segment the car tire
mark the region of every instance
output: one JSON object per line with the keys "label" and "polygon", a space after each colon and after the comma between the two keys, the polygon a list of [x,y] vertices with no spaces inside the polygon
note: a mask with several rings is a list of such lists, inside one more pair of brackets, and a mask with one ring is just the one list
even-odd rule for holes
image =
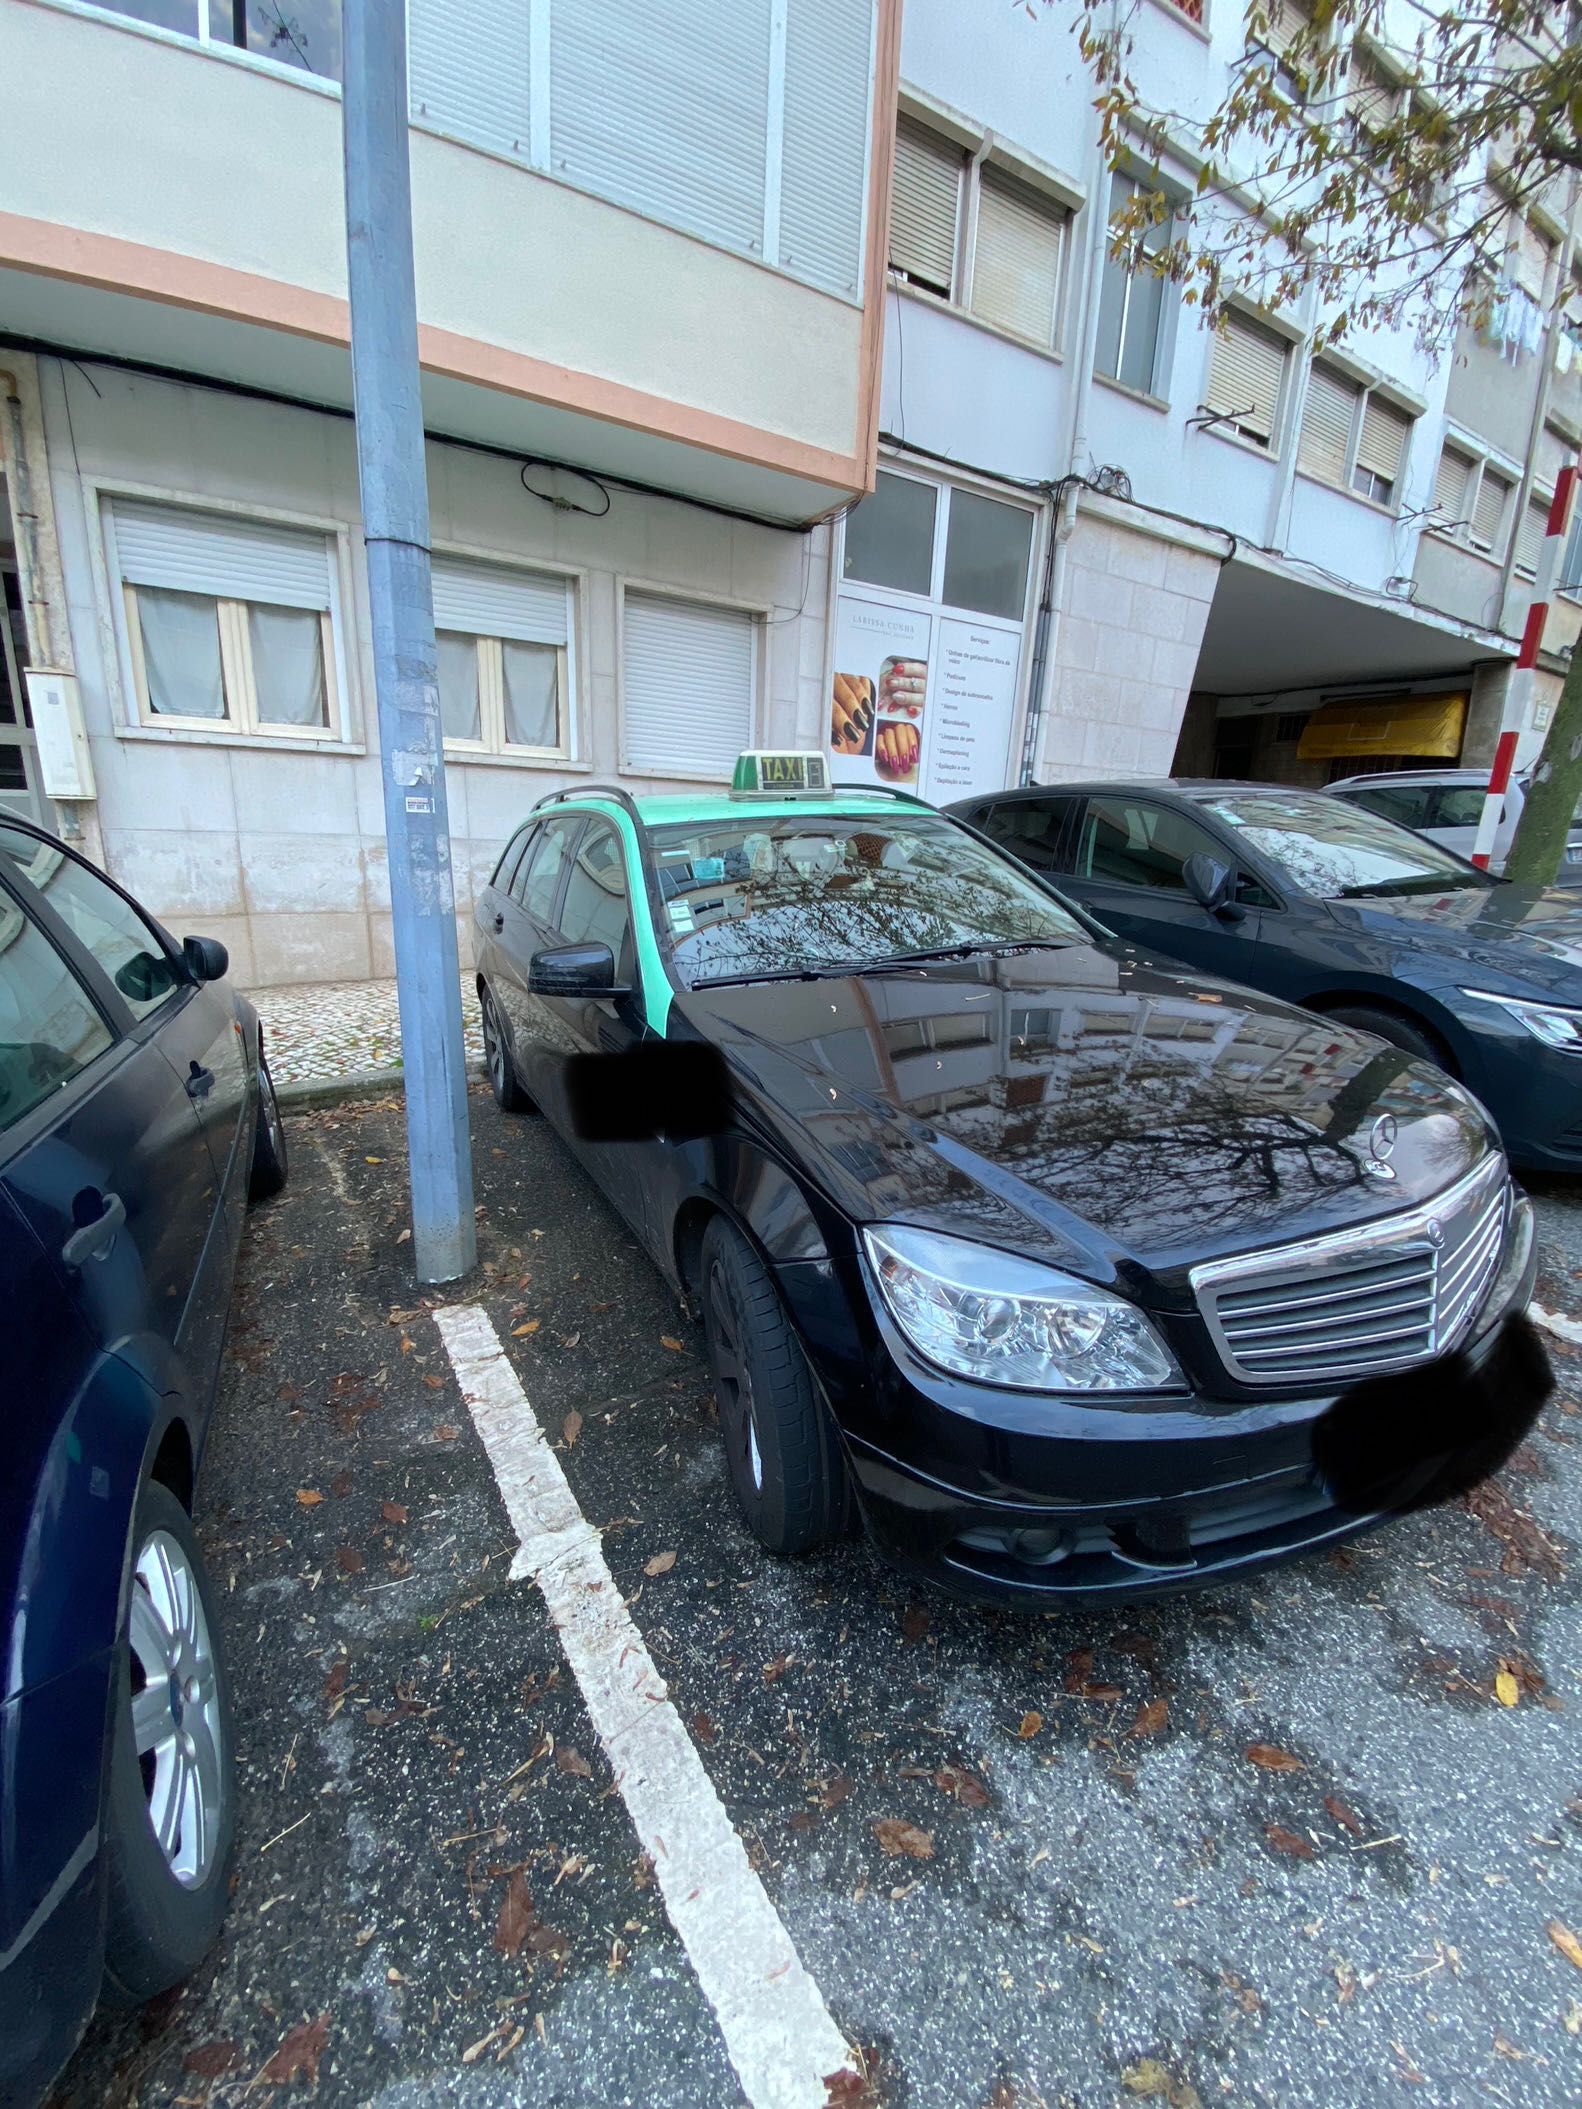
{"label": "car tire", "polygon": [[285,1187],[288,1175],[288,1148],[278,1100],[266,1060],[260,1051],[258,1066],[259,1094],[249,1184],[249,1199],[255,1201],[275,1195]]}
{"label": "car tire", "polygon": [[1369,1034],[1448,1073],[1452,1073],[1452,1063],[1444,1046],[1428,1029],[1391,1012],[1369,1006],[1345,1006],[1328,1010],[1323,1014],[1339,1023]]}
{"label": "car tire", "polygon": [[707,1226],[700,1255],[704,1327],[728,1469],[738,1504],[751,1531],[765,1549],[782,1557],[803,1553],[839,1534],[847,1516],[847,1481],[838,1437],[815,1388],[805,1356],[768,1270],[753,1247],[727,1219],[717,1215]]}
{"label": "car tire", "polygon": [[497,1103],[503,1111],[518,1114],[536,1112],[536,1104],[521,1085],[517,1074],[506,1027],[489,989],[485,984],[480,990],[480,1004],[485,1065],[491,1087]]}
{"label": "car tire", "polygon": [[228,1898],[237,1802],[229,1685],[210,1588],[187,1511],[168,1489],[151,1480],[140,1495],[135,1521],[132,1576],[123,1628],[116,1652],[110,1763],[102,1843],[106,1898],[104,1996],[122,2006],[138,2005],[189,1976],[219,1935]]}

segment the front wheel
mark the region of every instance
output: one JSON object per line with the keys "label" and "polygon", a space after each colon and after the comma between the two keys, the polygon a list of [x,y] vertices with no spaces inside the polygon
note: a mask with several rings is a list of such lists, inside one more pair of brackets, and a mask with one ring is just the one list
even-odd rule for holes
{"label": "front wheel", "polygon": [[1454,1071],[1447,1050],[1429,1030],[1394,1013],[1370,1006],[1339,1006],[1324,1013],[1336,1022],[1370,1034],[1411,1055],[1449,1073]]}
{"label": "front wheel", "polygon": [[288,1173],[287,1143],[278,1100],[266,1060],[260,1050],[258,1066],[259,1095],[249,1185],[249,1199],[258,1200],[277,1194],[286,1184]]}
{"label": "front wheel", "polygon": [[519,1083],[510,1046],[509,1030],[488,988],[484,986],[480,991],[482,1035],[486,1069],[495,1098],[502,1110],[512,1113],[524,1113],[536,1110],[532,1100]]}
{"label": "front wheel", "polygon": [[749,1527],[765,1549],[782,1556],[804,1553],[838,1533],[845,1511],[845,1468],[837,1436],[817,1395],[801,1345],[789,1321],[772,1278],[754,1248],[724,1217],[716,1216],[706,1229],[702,1249],[702,1297],[706,1342],[714,1379],[722,1438],[733,1489]]}
{"label": "front wheel", "polygon": [[236,1790],[229,1689],[209,1585],[190,1520],[179,1501],[163,1486],[150,1481],[138,1499],[130,1596],[120,1645],[104,1835],[106,1906],[105,1992],[119,2004],[138,2005],[188,1976],[214,1943],[224,1917],[236,1823]]}

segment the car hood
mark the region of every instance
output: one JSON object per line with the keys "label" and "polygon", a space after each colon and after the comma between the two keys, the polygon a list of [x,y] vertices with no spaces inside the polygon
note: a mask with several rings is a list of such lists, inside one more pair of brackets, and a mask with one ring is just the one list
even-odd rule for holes
{"label": "car hood", "polygon": [[[1456,1085],[1392,1047],[1233,985],[1166,969],[1126,947],[1079,944],[1057,951],[978,958],[931,968],[697,990],[680,998],[683,1016],[727,1053],[742,1101],[854,1220],[912,1220],[1007,1246],[1103,1280],[1149,1277],[1187,1262],[1324,1232],[1400,1210],[1441,1191],[1496,1147],[1482,1110]],[[1388,1178],[1365,1170],[1377,1124],[1394,1117]]]}
{"label": "car hood", "polygon": [[1465,888],[1395,899],[1334,900],[1327,904],[1338,921],[1417,948],[1427,944],[1442,958],[1494,979],[1502,993],[1521,985],[1559,1000],[1582,1005],[1582,901],[1576,891],[1502,884],[1489,889]]}

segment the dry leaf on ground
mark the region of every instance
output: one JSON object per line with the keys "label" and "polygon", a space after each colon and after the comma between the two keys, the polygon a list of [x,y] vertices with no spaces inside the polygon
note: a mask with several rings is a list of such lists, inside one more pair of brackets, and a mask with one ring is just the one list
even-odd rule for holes
{"label": "dry leaf on ground", "polygon": [[531,1319],[512,1328],[512,1337],[521,1337],[530,1336],[538,1331],[542,1323],[541,1319]]}
{"label": "dry leaf on ground", "polygon": [[1547,1922],[1546,1931],[1551,1941],[1577,1968],[1582,1969],[1582,1940],[1559,1920],[1552,1919]]}
{"label": "dry leaf on ground", "polygon": [[300,2078],[312,2086],[318,2081],[320,2061],[327,2046],[329,2019],[328,2014],[322,2013],[312,2020],[299,2023],[289,2030],[258,2076],[259,2083],[272,2086],[289,2084]]}
{"label": "dry leaf on ground", "polygon": [[523,1870],[519,1868],[511,1873],[505,1895],[500,1906],[493,1938],[494,1947],[509,1958],[518,1953],[535,1916],[531,1896]]}
{"label": "dry leaf on ground", "polygon": [[668,1334],[660,1336],[662,1346],[672,1351],[679,1352],[684,1352],[684,1342]]}
{"label": "dry leaf on ground", "polygon": [[1023,1715],[1017,1731],[1019,1738],[1025,1740],[1037,1735],[1043,1726],[1043,1717],[1038,1711],[1028,1711]]}
{"label": "dry leaf on ground", "polygon": [[574,1446],[582,1430],[583,1416],[574,1409],[565,1416],[562,1431],[563,1439],[568,1449]]}
{"label": "dry leaf on ground", "polygon": [[694,1735],[699,1742],[705,1745],[710,1745],[717,1739],[718,1729],[708,1714],[700,1711],[693,1716],[692,1725]]}
{"label": "dry leaf on ground", "polygon": [[435,1426],[431,1433],[432,1439],[438,1442],[446,1442],[454,1440],[459,1436],[459,1429],[454,1425],[442,1423]]}
{"label": "dry leaf on ground", "polygon": [[1150,1737],[1156,1734],[1165,1726],[1168,1719],[1168,1701],[1161,1697],[1149,1701],[1140,1706],[1137,1715],[1125,1733],[1132,1737]]}
{"label": "dry leaf on ground", "polygon": [[644,1566],[644,1574],[651,1578],[659,1577],[669,1572],[675,1566],[677,1555],[674,1549],[660,1552],[648,1560]]}
{"label": "dry leaf on ground", "polygon": [[922,1639],[929,1630],[930,1614],[926,1607],[914,1601],[907,1606],[903,1616],[901,1627],[903,1641],[908,1644],[914,1644]]}
{"label": "dry leaf on ground", "polygon": [[964,1806],[978,1808],[988,1806],[991,1800],[989,1790],[975,1774],[963,1767],[947,1764],[932,1775],[932,1783],[942,1792],[950,1796]]}
{"label": "dry leaf on ground", "polygon": [[555,1764],[562,1773],[584,1778],[592,1778],[592,1765],[572,1746],[560,1743],[555,1750]]}
{"label": "dry leaf on ground", "polygon": [[934,1850],[932,1834],[903,1819],[895,1818],[883,1818],[873,1822],[872,1831],[886,1855],[897,1856],[903,1855],[925,1861],[933,1857]]}
{"label": "dry leaf on ground", "polygon": [[215,2039],[194,2046],[186,2052],[183,2062],[183,2070],[203,2078],[218,2078],[231,2069],[237,2061],[241,2047],[236,2039]]}
{"label": "dry leaf on ground", "polygon": [[1286,1773],[1300,1772],[1306,1769],[1305,1764],[1291,1753],[1279,1747],[1264,1743],[1255,1743],[1246,1747],[1244,1754],[1247,1760],[1265,1770]]}
{"label": "dry leaf on ground", "polygon": [[1494,1681],[1494,1692],[1499,1703],[1504,1707],[1513,1708],[1519,1704],[1520,1687],[1517,1677],[1507,1663],[1502,1660]]}
{"label": "dry leaf on ground", "polygon": [[1362,1821],[1350,1807],[1339,1796],[1327,1795],[1324,1799],[1324,1807],[1334,1820],[1355,1835],[1360,1836],[1365,1828]]}
{"label": "dry leaf on ground", "polygon": [[1277,1851],[1299,1859],[1312,1860],[1315,1856],[1314,1847],[1308,1839],[1279,1824],[1271,1822],[1265,1825],[1265,1835],[1270,1845]]}
{"label": "dry leaf on ground", "polygon": [[315,1489],[298,1489],[296,1493],[296,1502],[304,1507],[311,1507],[321,1504],[324,1498],[323,1493]]}
{"label": "dry leaf on ground", "polygon": [[409,1519],[409,1512],[406,1506],[389,1500],[384,1500],[381,1504],[381,1515],[385,1522],[394,1525],[405,1525]]}

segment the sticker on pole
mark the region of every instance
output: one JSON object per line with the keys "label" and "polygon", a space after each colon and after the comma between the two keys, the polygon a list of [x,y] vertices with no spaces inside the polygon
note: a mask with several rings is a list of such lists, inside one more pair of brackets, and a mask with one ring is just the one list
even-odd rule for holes
{"label": "sticker on pole", "polygon": [[405,810],[412,814],[428,814],[433,812],[433,801],[428,795],[409,795],[405,799]]}

